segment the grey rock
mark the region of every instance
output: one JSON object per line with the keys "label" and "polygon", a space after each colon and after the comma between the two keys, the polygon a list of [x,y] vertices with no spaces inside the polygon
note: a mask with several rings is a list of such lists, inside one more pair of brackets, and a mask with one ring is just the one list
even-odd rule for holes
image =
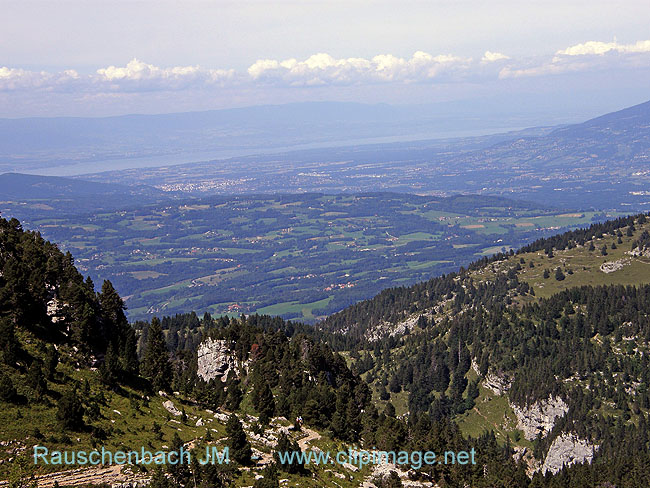
{"label": "grey rock", "polygon": [[592,462],[594,452],[599,447],[591,444],[587,440],[579,438],[575,433],[564,433],[554,439],[549,449],[541,469],[544,474],[548,471],[554,474],[561,470],[563,466],[567,466],[575,463]]}
{"label": "grey rock", "polygon": [[166,400],[168,401],[163,402],[163,407],[174,416],[180,416],[183,414],[177,408],[171,400]]}
{"label": "grey rock", "polygon": [[556,419],[565,415],[568,410],[568,406],[561,397],[549,397],[548,399],[536,402],[530,405],[523,407],[518,406],[511,403],[510,406],[517,417],[518,423],[517,427],[524,432],[524,437],[529,440],[534,440],[540,432],[544,438],[554,427]]}
{"label": "grey rock", "polygon": [[230,348],[227,341],[223,340],[214,340],[210,338],[200,344],[197,353],[197,375],[207,382],[215,378],[220,378],[222,382],[226,382],[228,376],[231,372],[238,378],[240,374],[240,369],[235,356],[233,352]]}

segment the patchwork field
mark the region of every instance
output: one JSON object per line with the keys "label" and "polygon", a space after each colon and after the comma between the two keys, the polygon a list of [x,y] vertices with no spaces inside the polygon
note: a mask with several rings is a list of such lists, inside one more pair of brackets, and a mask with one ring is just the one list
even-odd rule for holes
{"label": "patchwork field", "polygon": [[72,253],[79,268],[99,284],[102,279],[110,279],[125,298],[131,320],[191,310],[216,314],[266,313],[311,322],[375,294],[384,288],[411,284],[453,270],[482,256],[510,249],[537,238],[602,219],[605,215],[591,212],[573,213],[500,198],[464,196],[446,198],[379,193],[359,195],[304,194],[300,195],[215,198],[74,216],[37,219],[27,224]]}

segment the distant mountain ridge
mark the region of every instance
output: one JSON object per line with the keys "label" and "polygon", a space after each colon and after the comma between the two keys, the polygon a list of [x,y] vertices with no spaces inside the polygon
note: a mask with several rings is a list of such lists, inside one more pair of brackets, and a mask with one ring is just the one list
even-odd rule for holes
{"label": "distant mountain ridge", "polygon": [[76,197],[107,196],[160,196],[165,193],[152,187],[143,186],[130,186],[111,183],[100,183],[91,181],[60,177],[54,177],[14,173],[0,174],[0,195],[5,198],[34,199],[70,198]]}
{"label": "distant mountain ridge", "polygon": [[640,129],[650,129],[650,100],[642,103],[597,117],[591,119],[581,123],[558,129],[552,132],[550,136],[574,136],[582,132],[594,131],[599,132],[605,130],[611,132],[621,130],[627,130],[631,127],[636,127]]}
{"label": "distant mountain ridge", "polygon": [[112,183],[96,182],[69,178],[32,175],[16,173],[5,173],[0,175],[0,207],[3,211],[11,213],[17,212],[23,215],[29,215],[31,209],[38,211],[48,210],[57,215],[72,213],[94,212],[111,209],[124,208],[135,205],[139,206],[168,200],[174,197],[173,193],[163,192],[155,188],[144,185],[136,185],[130,186]]}
{"label": "distant mountain ridge", "polygon": [[641,211],[647,206],[650,177],[647,167],[650,162],[649,101],[638,105],[579,123],[560,127],[542,127],[487,136],[385,143],[363,143],[346,147],[310,149],[161,167],[145,172],[135,169],[84,175],[95,181],[143,183],[165,189],[181,189],[195,194],[246,193],[346,192],[395,191],[406,193],[449,195],[463,193],[495,195],[556,205],[584,210],[617,210],[625,213]]}

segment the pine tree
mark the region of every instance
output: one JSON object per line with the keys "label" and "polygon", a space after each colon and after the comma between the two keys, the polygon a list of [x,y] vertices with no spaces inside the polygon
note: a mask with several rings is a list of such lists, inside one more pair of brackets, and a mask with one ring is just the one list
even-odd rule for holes
{"label": "pine tree", "polygon": [[170,391],[172,374],[170,361],[166,343],[159,318],[154,317],[152,320],[148,330],[148,338],[141,369],[144,376],[150,380],[155,390]]}
{"label": "pine tree", "polygon": [[242,465],[250,465],[251,463],[252,450],[242,426],[238,418],[235,414],[231,414],[226,424],[225,429],[228,437],[227,441],[227,445],[229,449],[230,458]]}
{"label": "pine tree", "polygon": [[13,401],[16,397],[17,392],[10,377],[4,373],[0,372],[0,400],[9,402]]}
{"label": "pine tree", "polygon": [[230,411],[235,411],[239,409],[239,406],[243,398],[243,393],[241,389],[237,380],[233,380],[227,388],[227,391],[225,403],[225,408]]}
{"label": "pine tree", "polygon": [[165,475],[164,471],[162,466],[156,466],[154,470],[153,475],[149,484],[149,488],[170,488],[171,484]]}
{"label": "pine tree", "polygon": [[47,381],[41,366],[35,359],[31,364],[27,372],[27,383],[33,391],[34,399],[38,401],[42,400],[47,390]]}
{"label": "pine tree", "polygon": [[129,324],[124,311],[126,308],[123,301],[109,280],[105,280],[102,286],[101,292],[98,296],[105,325],[104,333],[107,335],[106,340],[113,344],[114,351],[118,358],[119,373],[136,376],[138,372],[137,343],[135,332]]}
{"label": "pine tree", "polygon": [[112,343],[109,343],[104,358],[104,360],[100,367],[100,377],[103,383],[113,388],[117,384],[119,372],[119,367],[118,358]]}
{"label": "pine tree", "polygon": [[262,376],[259,376],[254,386],[252,400],[253,405],[260,415],[260,423],[266,426],[275,412],[275,400],[272,391],[267,382]]}
{"label": "pine tree", "polygon": [[82,404],[79,398],[79,394],[76,388],[70,390],[66,390],[58,402],[56,417],[59,423],[64,430],[80,430],[84,425],[83,419],[84,409]]}
{"label": "pine tree", "polygon": [[45,363],[45,373],[48,380],[53,380],[56,372],[56,368],[59,361],[59,357],[58,352],[54,345],[50,344],[47,348]]}
{"label": "pine tree", "polygon": [[[186,459],[185,459],[175,464],[167,464],[167,471],[171,476],[172,486],[187,486],[191,475],[190,469]],[[175,431],[170,444],[170,451],[179,452],[184,445],[184,444],[178,433]]]}
{"label": "pine tree", "polygon": [[[285,433],[281,433],[278,439],[277,445],[274,454],[274,459],[278,468],[281,470],[291,474],[297,474],[304,470],[304,466],[302,464],[298,463],[295,457],[290,457],[292,452],[298,453],[302,452],[297,442],[291,440]],[[287,454],[293,461],[292,463],[282,463],[279,453]]]}
{"label": "pine tree", "polygon": [[13,321],[10,317],[2,317],[0,320],[0,359],[3,363],[11,366],[15,365],[17,354],[20,348],[20,347],[15,335],[15,331]]}

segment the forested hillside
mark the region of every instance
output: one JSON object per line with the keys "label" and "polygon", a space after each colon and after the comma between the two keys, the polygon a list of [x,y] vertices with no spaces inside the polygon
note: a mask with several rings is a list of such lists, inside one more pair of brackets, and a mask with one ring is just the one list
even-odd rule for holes
{"label": "forested hillside", "polygon": [[[639,458],[648,460],[648,438],[650,323],[650,265],[645,248],[649,226],[645,215],[614,220],[532,243],[516,252],[488,257],[462,270],[413,287],[385,290],[377,298],[357,304],[326,320],[320,327],[335,334],[331,343],[351,353],[355,370],[367,378],[377,402],[395,404],[399,413],[427,413],[433,419],[454,418],[466,434],[494,430],[500,439],[517,445],[519,455],[526,460],[530,474],[537,469],[556,471],[565,463],[594,459],[590,468],[571,467],[561,476],[593,476],[589,479],[626,484],[611,472],[640,469]],[[561,444],[568,444],[574,458],[554,458]]]}
{"label": "forested hillside", "polygon": [[[335,315],[316,328],[268,316],[214,317],[189,313],[127,324],[120,295],[105,281],[100,292],[75,269],[71,258],[33,232],[23,231],[18,221],[0,221],[2,328],[0,439],[6,448],[0,459],[0,477],[26,482],[56,468],[30,465],[28,445],[41,444],[53,449],[105,446],[115,449],[188,447],[198,453],[210,445],[230,448],[233,464],[156,468],[141,466],[119,469],[107,478],[93,467],[80,470],[92,483],[138,481],[154,486],[278,486],[281,478],[284,486],[433,486],[614,486],[647,486],[650,455],[649,419],[650,277],[646,245],[650,222],[640,214],[539,241],[518,251],[487,258],[459,271],[409,288],[395,288]],[[345,466],[283,465],[275,453],[280,450],[347,450],[351,448],[418,451],[476,450],[476,464],[409,467]],[[81,485],[77,474],[49,474],[67,484]],[[304,428],[294,428],[295,417],[304,419]]]}

